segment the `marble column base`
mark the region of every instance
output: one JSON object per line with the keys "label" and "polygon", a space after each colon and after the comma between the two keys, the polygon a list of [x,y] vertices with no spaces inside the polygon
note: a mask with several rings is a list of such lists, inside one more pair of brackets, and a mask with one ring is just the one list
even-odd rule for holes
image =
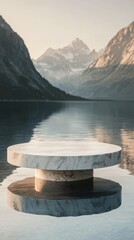
{"label": "marble column base", "polygon": [[[88,215],[93,214],[103,213],[118,208],[121,204],[121,187],[118,183],[108,180],[98,178],[94,178],[94,184],[93,189],[89,188],[86,183],[87,189],[83,190],[82,194],[79,193],[79,188],[77,194],[72,193],[68,194],[65,192],[62,194],[57,194],[57,196],[52,192],[47,194],[43,192],[39,192],[35,191],[35,178],[29,178],[23,180],[12,183],[8,188],[8,204],[14,209],[22,212],[35,214],[56,216],[57,217]],[[85,182],[86,180],[82,180]]]}
{"label": "marble column base", "polygon": [[93,170],[84,170],[76,171],[54,171],[38,170],[39,169],[35,170],[35,190],[38,192],[44,192],[49,193],[47,192],[59,193],[59,194],[63,193],[68,192],[68,193],[74,191],[75,194],[79,188],[82,192],[87,186],[88,183],[88,187],[92,188],[93,184]]}
{"label": "marble column base", "polygon": [[38,193],[43,193],[55,196],[66,195],[72,195],[85,193],[86,191],[94,189],[93,188],[93,177],[92,179],[88,179],[75,181],[68,181],[70,182],[64,181],[59,182],[53,181],[49,181],[36,178],[35,179],[35,191],[40,192]]}
{"label": "marble column base", "polygon": [[92,168],[91,170],[76,170],[68,171],[70,170],[65,171],[57,170],[44,170],[36,169],[35,172],[35,178],[38,178],[43,180],[54,181],[74,181],[88,179],[93,177],[93,172]]}

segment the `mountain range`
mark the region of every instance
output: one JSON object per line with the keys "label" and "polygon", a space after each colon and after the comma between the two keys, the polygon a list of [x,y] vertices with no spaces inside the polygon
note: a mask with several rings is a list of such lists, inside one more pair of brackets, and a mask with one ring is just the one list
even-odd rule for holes
{"label": "mountain range", "polygon": [[128,100],[134,100],[134,21],[131,24],[124,28],[119,31],[110,41],[106,47],[103,54],[96,60],[91,64],[89,64],[89,67],[78,77],[77,82],[78,82],[77,87],[73,89],[71,93],[86,97],[91,99],[95,99]]}
{"label": "mountain range", "polygon": [[30,99],[34,99],[57,100],[70,100],[77,99],[54,87],[44,78],[37,72],[30,57],[28,50],[26,47],[24,42],[20,36],[15,32],[12,29],[0,15],[0,100],[7,100]]}
{"label": "mountain range", "polygon": [[71,91],[72,87],[74,87],[76,78],[88,67],[90,63],[91,63],[98,58],[101,52],[97,52],[94,50],[91,51],[88,47],[83,41],[78,38],[74,39],[69,45],[63,48],[55,49],[50,48],[45,51],[37,60],[33,60],[35,67],[40,73],[44,78],[45,76],[48,80],[49,78],[50,83],[57,87],[58,87],[66,91]]}
{"label": "mountain range", "polygon": [[[21,37],[6,23],[4,19],[0,15],[0,100],[18,100],[22,99],[29,100],[33,99],[54,100],[81,100],[81,97],[96,100],[134,100],[134,21],[126,27],[120,30],[109,42],[104,50],[105,51],[97,52],[95,50],[91,51],[86,44],[77,38],[67,46],[63,48],[54,50],[50,48],[39,58],[33,63],[31,59],[27,48]],[[57,88],[57,87],[66,90],[69,94]],[[34,64],[40,72],[40,73],[35,69]],[[48,79],[48,81],[45,79],[44,74]],[[51,86],[52,84],[58,87]]]}
{"label": "mountain range", "polygon": [[104,50],[100,52],[96,52],[95,50],[91,51],[86,44],[77,38],[70,44],[68,46],[61,49],[48,49],[41,57],[37,59],[34,63],[36,67],[42,75],[48,77],[49,81],[60,88],[65,90],[71,94],[83,97],[90,99],[103,100],[134,100],[134,21],[126,27],[120,30],[109,42]]}

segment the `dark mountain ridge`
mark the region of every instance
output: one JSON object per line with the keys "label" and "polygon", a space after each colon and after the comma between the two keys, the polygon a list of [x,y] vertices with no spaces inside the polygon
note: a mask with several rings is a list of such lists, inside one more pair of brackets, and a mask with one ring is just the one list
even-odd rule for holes
{"label": "dark mountain ridge", "polygon": [[0,100],[9,100],[32,99],[56,100],[77,100],[77,98],[69,95],[55,87],[52,86],[46,79],[41,77],[41,76],[36,70],[33,64],[28,51],[22,38],[15,32],[12,29],[5,21],[1,15],[0,18]]}

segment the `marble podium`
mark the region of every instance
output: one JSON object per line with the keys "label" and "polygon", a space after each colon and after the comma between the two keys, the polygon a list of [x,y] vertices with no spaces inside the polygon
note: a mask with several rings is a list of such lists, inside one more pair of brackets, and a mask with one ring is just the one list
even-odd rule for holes
{"label": "marble podium", "polygon": [[35,168],[35,190],[39,192],[46,191],[55,191],[55,186],[59,186],[56,188],[64,191],[66,183],[71,183],[67,186],[74,185],[73,192],[80,184],[84,185],[88,182],[92,187],[93,181],[93,170],[97,168],[109,167],[114,165],[120,163],[121,159],[121,147],[115,145],[98,142],[91,142],[84,140],[80,140],[70,141],[68,140],[64,141],[50,141],[41,142],[33,141],[27,143],[15,145],[8,147],[7,154],[7,159],[9,163],[18,166],[29,168]]}
{"label": "marble podium", "polygon": [[8,202],[11,207],[15,209],[26,213],[41,214],[56,216],[74,216],[94,214],[110,211],[120,206],[121,204],[121,187],[119,184],[109,180],[93,178],[93,173],[94,169],[112,166],[121,162],[121,147],[109,144],[97,142],[90,142],[86,140],[78,140],[72,141],[68,140],[64,141],[59,140],[59,141],[50,140],[42,142],[32,141],[27,143],[10,146],[7,151],[7,158],[8,162],[16,166],[31,168],[35,168],[35,177],[29,178],[19,181],[13,183],[8,186]]}
{"label": "marble podium", "polygon": [[94,185],[93,190],[89,189],[89,191],[85,193],[80,195],[70,196],[65,196],[65,193],[61,194],[56,197],[55,194],[50,196],[43,192],[39,192],[35,191],[35,185],[34,181],[36,180],[32,177],[12,183],[8,188],[8,193],[7,197],[9,206],[15,210],[20,211],[26,213],[42,215],[46,215],[58,217],[76,216],[85,215],[98,214],[106,212],[111,211],[121,206],[121,193],[122,189],[120,185],[113,181],[100,178],[94,178]]}

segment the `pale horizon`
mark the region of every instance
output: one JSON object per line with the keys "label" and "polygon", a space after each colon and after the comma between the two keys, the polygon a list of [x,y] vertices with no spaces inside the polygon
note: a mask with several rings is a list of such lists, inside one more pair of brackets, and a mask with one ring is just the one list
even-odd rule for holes
{"label": "pale horizon", "polygon": [[13,29],[15,31],[22,37],[29,51],[32,58],[36,59],[41,55],[49,48],[55,48],[53,49],[61,48],[67,45],[71,42],[76,38],[81,39],[91,50],[95,49],[97,51],[105,47],[110,39],[122,28],[130,24],[134,19],[133,13],[134,5],[134,0],[113,0],[111,1],[103,0],[103,2],[99,0],[83,0],[82,2],[79,0],[68,0],[68,2],[65,0],[33,0],[31,5],[31,1],[25,0],[11,0],[13,1],[5,0],[0,0],[1,11],[0,13],[2,16]]}

